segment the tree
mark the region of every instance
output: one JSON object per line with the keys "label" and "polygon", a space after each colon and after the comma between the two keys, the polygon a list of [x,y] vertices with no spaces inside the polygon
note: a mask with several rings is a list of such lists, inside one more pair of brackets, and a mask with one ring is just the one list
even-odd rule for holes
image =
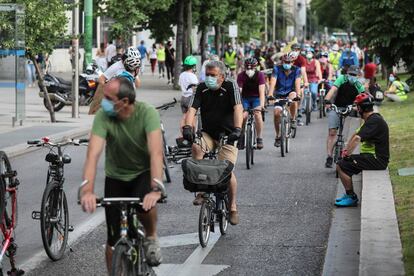
{"label": "tree", "polygon": [[176,44],[175,58],[174,71],[174,86],[177,90],[179,88],[179,84],[178,83],[181,70],[182,59],[183,49],[184,24],[184,8],[185,4],[184,1],[186,0],[177,0],[177,23]]}
{"label": "tree", "polygon": [[[47,90],[43,83],[43,73],[39,70],[39,66],[36,61],[35,55],[40,53],[45,54],[51,54],[55,46],[65,38],[66,26],[67,20],[65,12],[67,7],[62,0],[50,0],[46,1],[40,0],[19,0],[15,1],[5,0],[0,0],[0,3],[10,3],[25,4],[25,40],[28,57],[34,62],[38,78],[40,88],[44,93],[49,110],[51,121],[55,123],[55,114],[49,98]],[[1,25],[0,29],[10,29],[5,26]]]}
{"label": "tree", "polygon": [[361,2],[357,0],[344,0],[346,9],[349,11],[348,18],[352,23],[352,31],[357,34],[363,44],[367,46],[373,47],[375,52],[379,55],[383,64],[388,68],[398,63],[401,59],[406,63],[408,71],[414,75],[414,6],[411,0],[401,0],[397,1],[391,0],[365,1]]}
{"label": "tree", "polygon": [[[348,26],[346,18],[346,10],[343,6],[344,4],[344,0],[313,0],[310,2],[311,10],[315,12],[316,16],[318,19],[319,25],[328,27],[329,28],[347,28]],[[378,1],[361,1],[361,4],[364,5],[368,2],[376,3]]]}

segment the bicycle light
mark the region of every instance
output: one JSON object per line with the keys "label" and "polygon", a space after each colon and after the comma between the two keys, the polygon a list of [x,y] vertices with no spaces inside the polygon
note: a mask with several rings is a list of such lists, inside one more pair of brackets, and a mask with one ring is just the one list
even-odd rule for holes
{"label": "bicycle light", "polygon": [[46,143],[50,142],[50,138],[48,137],[44,137],[40,140],[42,140],[42,142]]}

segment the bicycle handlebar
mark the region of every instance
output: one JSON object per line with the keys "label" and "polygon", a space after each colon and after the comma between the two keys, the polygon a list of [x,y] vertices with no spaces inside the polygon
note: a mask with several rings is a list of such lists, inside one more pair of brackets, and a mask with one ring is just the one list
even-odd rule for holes
{"label": "bicycle handlebar", "polygon": [[173,98],[173,101],[162,105],[155,108],[158,110],[167,110],[169,108],[173,107],[177,102],[176,98]]}
{"label": "bicycle handlebar", "polygon": [[64,142],[56,143],[51,142],[49,138],[45,137],[39,140],[31,140],[27,141],[27,144],[30,146],[34,146],[39,147],[43,146],[58,147],[62,147],[68,145],[76,145],[74,146],[84,145],[88,143],[89,141],[89,139],[81,138],[83,139],[68,139],[68,140]]}
{"label": "bicycle handlebar", "polygon": [[335,104],[331,104],[331,108],[330,109],[334,111],[338,114],[344,115],[348,115],[352,110],[353,109],[353,105],[348,105],[345,110],[341,111]]}

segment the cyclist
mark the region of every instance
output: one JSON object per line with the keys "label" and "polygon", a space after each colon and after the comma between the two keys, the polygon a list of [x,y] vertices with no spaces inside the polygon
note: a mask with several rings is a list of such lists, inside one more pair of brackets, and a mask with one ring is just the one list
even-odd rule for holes
{"label": "cyclist", "polygon": [[[342,159],[338,161],[336,168],[339,176],[346,192],[341,198],[336,199],[335,205],[339,207],[345,207],[356,206],[358,202],[358,198],[353,189],[352,176],[359,173],[363,170],[382,170],[386,169],[389,161],[389,129],[387,124],[381,115],[373,111],[374,100],[372,96],[367,93],[362,93],[356,97],[354,102],[356,105],[359,113],[364,121],[363,124],[350,139],[346,147],[342,153]],[[351,154],[361,141],[360,154]]]}
{"label": "cyclist", "polygon": [[308,80],[306,72],[306,58],[302,55],[301,54],[301,46],[298,44],[296,43],[292,45],[292,51],[297,53],[297,57],[294,61],[294,66],[299,67],[301,71],[301,73],[305,87],[308,87]]}
{"label": "cyclist", "polygon": [[[257,149],[263,149],[263,140],[262,135],[263,123],[261,111],[264,109],[265,93],[265,87],[266,81],[265,76],[263,72],[257,70],[258,66],[258,61],[253,57],[251,58],[247,58],[244,63],[245,70],[239,74],[237,78],[237,82],[241,91],[242,97],[242,102],[244,111],[243,124],[243,130],[248,116],[248,109],[256,109],[255,118],[257,137]],[[244,135],[243,133],[239,144],[239,149],[242,149],[244,145]]]}
{"label": "cyclist", "polygon": [[140,71],[142,63],[142,59],[139,58],[135,56],[130,56],[125,59],[124,63],[125,71],[123,71],[119,74],[117,75],[128,79],[133,85],[135,89],[135,81]]}
{"label": "cyclist", "polygon": [[333,66],[328,61],[328,56],[329,56],[328,52],[322,52],[319,60],[321,69],[322,79],[329,82],[332,81],[333,73]]}
{"label": "cyclist", "polygon": [[359,66],[359,62],[356,53],[351,50],[350,45],[348,42],[345,47],[345,49],[342,53],[339,62],[339,67],[343,69],[343,73],[346,73],[346,70],[352,65],[354,65]]}
{"label": "cyclist", "polygon": [[384,95],[390,100],[396,102],[401,102],[407,100],[408,97],[405,91],[405,88],[403,84],[400,80],[396,73],[392,73],[394,74],[390,74],[389,78],[390,86],[387,91],[385,91]]}
{"label": "cyclist", "polygon": [[325,97],[325,101],[327,105],[328,111],[327,115],[328,119],[328,126],[329,130],[327,140],[327,152],[328,156],[326,160],[325,167],[332,168],[333,164],[333,150],[336,140],[337,131],[339,127],[340,121],[339,115],[334,111],[329,109],[331,100],[335,98],[334,103],[338,108],[345,108],[349,105],[352,105],[357,95],[365,91],[364,85],[359,81],[358,76],[360,71],[358,66],[353,65],[349,67],[346,75],[340,75],[336,80],[331,88]]}
{"label": "cyclist", "polygon": [[[116,62],[109,67],[99,78],[99,85],[93,97],[93,100],[90,106],[89,114],[95,114],[98,110],[100,108],[100,104],[103,97],[103,87],[105,83],[112,78],[126,71],[125,63],[128,58],[128,63],[131,62],[128,66],[129,68],[132,63],[136,63],[142,58],[138,50],[134,47],[129,47],[126,53],[122,55],[122,59]],[[141,63],[139,62],[139,66],[135,69],[137,69],[134,77],[135,87],[139,87],[141,82],[138,76],[139,68]]]}
{"label": "cyclist", "polygon": [[317,108],[316,101],[318,89],[318,84],[320,83],[322,79],[321,68],[320,64],[318,60],[314,58],[314,51],[311,47],[306,52],[306,64],[305,62],[306,72],[309,84],[309,89],[311,93],[312,99],[312,109],[315,111]]}
{"label": "cyclist", "polygon": [[[229,142],[237,141],[240,137],[243,118],[243,108],[241,102],[240,94],[236,84],[232,81],[225,79],[225,72],[226,68],[223,62],[219,61],[210,61],[206,66],[206,80],[198,86],[196,92],[193,96],[190,102],[190,108],[187,114],[186,120],[186,124],[183,128],[183,138],[190,141],[194,141],[194,131],[192,127],[196,112],[200,107],[200,112],[203,129],[201,139],[197,139],[197,143],[193,144],[192,153],[194,159],[202,159],[205,151],[214,149],[217,145],[221,134],[227,135]],[[233,171],[231,178],[229,187],[230,205],[230,222],[233,226],[239,223],[239,217],[236,204],[237,184],[236,176]],[[236,147],[227,143],[218,151],[218,159],[223,160],[227,160],[236,165],[238,151]],[[195,205],[201,205],[203,201],[203,195],[199,193],[193,203]]]}
{"label": "cyclist", "polygon": [[335,72],[335,73],[340,69],[339,64],[340,59],[341,55],[340,51],[339,53],[339,48],[338,44],[334,44],[332,47],[331,51],[329,54],[328,60],[330,64],[332,64],[333,69]]}
{"label": "cyclist", "polygon": [[230,43],[224,53],[223,58],[224,63],[230,70],[231,76],[234,77],[235,75],[237,60],[237,55],[236,51],[234,51],[233,47]]}
{"label": "cyclist", "polygon": [[[162,259],[156,232],[157,211],[155,205],[161,197],[161,193],[157,188],[157,182],[161,181],[163,174],[163,149],[159,115],[155,108],[143,102],[135,102],[135,91],[130,81],[122,77],[115,77],[104,85],[104,98],[102,102],[102,107],[97,113],[94,119],[84,168],[82,188],[80,193],[82,209],[90,214],[96,210],[96,197],[94,193],[95,179],[99,158],[105,146],[105,197],[136,197],[143,198],[143,206],[138,210],[140,219],[145,229],[146,235],[144,246],[147,263],[152,266],[160,265]],[[111,271],[112,262],[112,248],[120,237],[119,232],[120,211],[115,207],[106,207],[105,211],[107,230],[106,259],[108,271]]]}
{"label": "cyclist", "polygon": [[185,58],[183,65],[185,70],[180,74],[179,79],[179,83],[181,90],[182,94],[181,99],[181,109],[183,114],[182,118],[180,122],[180,131],[185,123],[186,114],[189,108],[189,103],[194,91],[198,84],[198,79],[195,73],[195,67],[197,64],[197,59],[193,56],[190,55]]}
{"label": "cyclist", "polygon": [[[292,100],[296,98],[301,96],[300,86],[301,80],[301,76],[300,69],[293,65],[294,60],[297,54],[291,52],[282,57],[282,64],[274,67],[272,77],[270,83],[270,91],[273,91],[273,94],[276,99],[284,98],[288,98]],[[283,108],[281,104],[276,103],[274,111],[274,124],[276,135],[274,146],[279,147],[281,139],[279,135],[280,122],[281,114]],[[296,122],[297,104],[298,103],[294,102],[290,105],[290,112],[292,120],[292,128],[297,128]]]}

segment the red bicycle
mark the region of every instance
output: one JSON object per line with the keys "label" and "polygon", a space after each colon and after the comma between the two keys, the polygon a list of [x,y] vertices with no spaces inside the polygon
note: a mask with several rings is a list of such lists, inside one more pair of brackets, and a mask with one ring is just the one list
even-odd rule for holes
{"label": "red bicycle", "polygon": [[17,193],[19,182],[16,171],[12,170],[8,157],[3,151],[0,151],[0,214],[1,222],[0,227],[4,238],[1,246],[0,257],[0,276],[3,276],[3,270],[2,261],[5,255],[9,258],[11,270],[7,272],[7,275],[16,276],[25,274],[23,270],[16,268],[15,258],[17,247],[15,240],[15,230],[17,223]]}

